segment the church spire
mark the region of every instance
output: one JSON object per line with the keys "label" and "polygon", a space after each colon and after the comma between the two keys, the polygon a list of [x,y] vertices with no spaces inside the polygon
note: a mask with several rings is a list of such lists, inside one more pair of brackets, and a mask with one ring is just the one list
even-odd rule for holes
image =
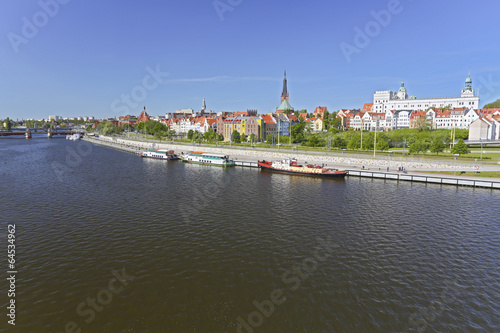
{"label": "church spire", "polygon": [[281,95],[281,102],[283,102],[286,98],[287,102],[289,99],[289,95],[287,89],[287,84],[286,73],[286,69],[284,72],[283,87],[283,89]]}

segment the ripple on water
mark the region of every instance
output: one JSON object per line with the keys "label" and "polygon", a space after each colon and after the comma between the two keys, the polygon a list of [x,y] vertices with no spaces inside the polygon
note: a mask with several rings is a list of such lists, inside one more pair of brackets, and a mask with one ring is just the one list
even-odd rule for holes
{"label": "ripple on water", "polygon": [[[0,141],[1,175],[13,180],[10,192],[0,191],[3,216],[6,221],[16,221],[18,239],[20,274],[18,301],[22,306],[19,328],[24,332],[61,331],[67,321],[75,321],[83,331],[108,332],[221,332],[236,331],[238,316],[245,318],[257,309],[253,302],[268,300],[273,290],[282,290],[285,300],[259,328],[263,332],[371,332],[404,331],[418,328],[410,318],[415,312],[430,331],[496,331],[498,327],[500,296],[498,207],[491,204],[499,196],[495,191],[350,178],[341,181],[282,175],[241,168],[223,169],[171,162],[143,160],[134,155],[91,145],[90,153],[60,178],[52,166],[53,162],[66,163],[67,148],[75,147],[73,141],[38,140]],[[90,323],[75,312],[77,306],[107,287],[114,270],[122,270],[134,277]],[[294,273],[306,258],[314,258],[317,246],[324,247],[324,241],[334,250],[310,272],[301,271],[305,279]],[[442,312],[432,317],[419,317],[444,297],[448,300]]]}

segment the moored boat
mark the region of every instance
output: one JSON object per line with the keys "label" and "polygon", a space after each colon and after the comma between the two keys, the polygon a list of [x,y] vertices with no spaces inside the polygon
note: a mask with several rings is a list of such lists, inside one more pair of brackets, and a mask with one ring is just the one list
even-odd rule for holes
{"label": "moored boat", "polygon": [[332,177],[337,177],[341,178],[346,176],[347,172],[345,170],[341,170],[330,168],[326,168],[322,166],[311,164],[302,165],[298,164],[296,159],[288,159],[283,160],[270,162],[271,161],[258,161],[258,164],[262,169],[277,172],[292,174],[309,175],[313,176]]}
{"label": "moored boat", "polygon": [[179,159],[179,157],[175,154],[173,150],[167,150],[152,149],[144,151],[140,154],[142,156],[141,157],[157,159],[174,160]]}
{"label": "moored boat", "polygon": [[66,135],[66,140],[68,140],[77,141],[81,139],[82,135],[79,133],[74,133],[76,134]]}
{"label": "moored boat", "polygon": [[200,152],[189,152],[181,156],[181,161],[189,163],[195,163],[208,165],[212,165],[226,167],[230,167],[235,165],[234,161],[229,159],[227,155],[208,153]]}

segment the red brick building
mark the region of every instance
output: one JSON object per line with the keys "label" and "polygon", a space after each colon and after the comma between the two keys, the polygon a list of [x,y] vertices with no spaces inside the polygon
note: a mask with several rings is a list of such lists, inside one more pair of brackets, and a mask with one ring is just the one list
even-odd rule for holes
{"label": "red brick building", "polygon": [[136,123],[145,122],[150,120],[150,117],[146,111],[146,110],[145,106],[144,109],[141,113],[137,119]]}

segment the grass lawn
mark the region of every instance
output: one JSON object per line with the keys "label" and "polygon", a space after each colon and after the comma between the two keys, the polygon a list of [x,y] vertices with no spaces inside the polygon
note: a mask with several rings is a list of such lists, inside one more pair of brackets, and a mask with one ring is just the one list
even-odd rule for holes
{"label": "grass lawn", "polygon": [[[479,171],[475,173],[474,171],[463,171],[455,173],[458,176],[464,176],[481,177],[485,177],[500,178],[500,171],[483,171],[481,172]],[[427,171],[413,171],[415,172],[419,172],[433,174],[439,174],[454,175],[454,171],[433,171],[435,172]]]}

